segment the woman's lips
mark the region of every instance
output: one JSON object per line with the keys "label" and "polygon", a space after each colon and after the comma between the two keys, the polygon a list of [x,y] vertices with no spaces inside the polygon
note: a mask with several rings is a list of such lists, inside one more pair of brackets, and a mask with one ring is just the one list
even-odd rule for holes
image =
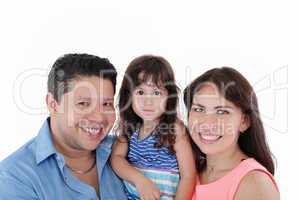
{"label": "woman's lips", "polygon": [[203,134],[199,133],[200,137],[202,143],[207,144],[212,144],[216,142],[223,137],[219,135],[205,134]]}

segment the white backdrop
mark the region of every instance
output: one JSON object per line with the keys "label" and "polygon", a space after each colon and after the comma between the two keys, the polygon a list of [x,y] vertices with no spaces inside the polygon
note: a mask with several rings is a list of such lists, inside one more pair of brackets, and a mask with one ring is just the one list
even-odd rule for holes
{"label": "white backdrop", "polygon": [[0,1],[0,12],[1,98],[1,105],[0,160],[5,158],[28,140],[36,135],[47,114],[45,102],[47,74],[55,59],[63,54],[72,52],[96,54],[101,57],[108,57],[117,68],[119,72],[119,84],[123,73],[130,60],[142,54],[149,53],[163,56],[170,61],[176,73],[178,84],[183,89],[193,79],[212,67],[230,66],[235,68],[245,75],[254,87],[259,98],[260,107],[267,133],[270,146],[277,159],[277,167],[276,176],[281,192],[282,199],[298,199],[299,162],[298,149],[300,139],[297,125],[299,108],[298,104],[297,77],[299,62],[295,53],[299,54],[300,40],[299,21],[300,15],[296,4],[289,1],[202,1],[184,1],[180,2],[172,1],[86,1],[79,3],[72,1]]}

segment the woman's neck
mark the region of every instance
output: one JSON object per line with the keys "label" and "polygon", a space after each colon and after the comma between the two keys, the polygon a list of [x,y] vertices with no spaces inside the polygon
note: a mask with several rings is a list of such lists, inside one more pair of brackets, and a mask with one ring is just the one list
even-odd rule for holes
{"label": "woman's neck", "polygon": [[247,158],[247,156],[242,152],[238,146],[237,146],[228,151],[212,155],[208,155],[206,156],[207,162],[206,171],[214,172],[215,171],[227,171],[232,169],[238,165],[242,160]]}

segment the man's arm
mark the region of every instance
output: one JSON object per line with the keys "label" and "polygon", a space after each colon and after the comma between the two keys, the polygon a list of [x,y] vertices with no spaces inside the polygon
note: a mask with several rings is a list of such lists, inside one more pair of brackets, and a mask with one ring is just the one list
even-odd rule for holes
{"label": "man's arm", "polygon": [[30,186],[22,182],[19,178],[12,174],[8,172],[4,171],[0,171],[0,199],[3,200],[38,200],[38,198],[33,188]]}

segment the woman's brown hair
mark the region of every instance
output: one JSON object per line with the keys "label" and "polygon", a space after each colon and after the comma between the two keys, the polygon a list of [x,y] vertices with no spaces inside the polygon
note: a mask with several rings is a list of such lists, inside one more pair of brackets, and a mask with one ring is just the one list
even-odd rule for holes
{"label": "woman's brown hair", "polygon": [[[219,91],[225,98],[227,100],[231,102],[241,109],[248,119],[250,123],[250,127],[245,132],[239,136],[238,143],[241,150],[248,156],[256,159],[261,164],[271,173],[274,175],[274,162],[270,150],[266,141],[265,131],[260,116],[256,94],[251,86],[244,76],[234,69],[229,67],[223,67],[221,68],[214,68],[204,73],[189,84],[184,91],[184,102],[189,114],[191,107],[194,94],[200,89],[203,84],[208,83],[213,83],[217,87]],[[205,155],[193,141],[192,145],[196,158],[196,165],[199,173],[203,171],[206,167],[206,162]]]}

